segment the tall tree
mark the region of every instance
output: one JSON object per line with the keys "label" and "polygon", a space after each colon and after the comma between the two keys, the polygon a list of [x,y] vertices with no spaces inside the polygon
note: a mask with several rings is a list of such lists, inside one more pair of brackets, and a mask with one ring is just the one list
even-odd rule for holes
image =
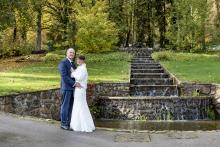
{"label": "tall tree", "polygon": [[0,1],[0,31],[1,31],[7,28],[7,27],[11,27],[12,25],[13,20],[15,19],[13,13],[11,13],[10,5],[9,1]]}
{"label": "tall tree", "polygon": [[169,19],[168,30],[166,34],[166,35],[169,40],[169,47],[174,48],[178,50],[195,51],[205,49],[205,34],[208,15],[208,11],[209,11],[207,0],[201,0],[197,1],[197,0],[177,0],[172,2],[172,7],[173,11],[170,12]]}
{"label": "tall tree", "polygon": [[108,1],[109,9],[109,16],[110,20],[111,20],[116,23],[118,29],[119,28],[120,30],[118,36],[119,40],[118,45],[124,44],[126,39],[126,33],[128,28],[127,27],[126,16],[124,8],[125,8],[125,0],[110,0]]}
{"label": "tall tree", "polygon": [[157,21],[158,19],[158,24],[160,37],[159,39],[160,47],[163,48],[165,47],[165,41],[166,25],[166,0],[159,0],[155,2],[156,15]]}
{"label": "tall tree", "polygon": [[36,13],[36,38],[35,49],[37,50],[41,50],[42,38],[42,20],[43,12],[43,8],[46,2],[46,0],[42,0],[34,1],[36,0],[31,0],[31,1],[33,8],[33,9]]}
{"label": "tall tree", "polygon": [[51,19],[51,23],[49,27],[48,36],[49,37],[48,39],[53,41],[55,45],[59,48],[65,48],[71,46],[73,46],[75,43],[76,28],[76,24],[74,14],[75,16],[75,10],[74,5],[76,1],[74,0],[48,0],[46,6],[47,7],[45,11],[50,14]]}
{"label": "tall tree", "polygon": [[220,25],[220,0],[215,0],[216,12],[217,13],[216,16],[216,22],[215,24],[219,29]]}
{"label": "tall tree", "polygon": [[153,7],[152,0],[137,0],[135,12],[136,17],[137,21],[137,27],[136,25],[137,33],[137,42],[141,43],[143,45],[145,42],[148,47],[153,47],[154,40],[153,37],[153,10],[152,12]]}
{"label": "tall tree", "polygon": [[117,42],[118,36],[117,38],[118,30],[115,26],[117,26],[112,21],[108,20],[108,15],[110,14],[106,11],[108,8],[107,4],[103,1],[96,1],[96,3],[95,4],[89,3],[82,3],[81,6],[78,6],[77,25],[78,26],[77,39],[76,44],[78,49],[83,52],[98,53],[104,52],[111,51],[114,46]]}

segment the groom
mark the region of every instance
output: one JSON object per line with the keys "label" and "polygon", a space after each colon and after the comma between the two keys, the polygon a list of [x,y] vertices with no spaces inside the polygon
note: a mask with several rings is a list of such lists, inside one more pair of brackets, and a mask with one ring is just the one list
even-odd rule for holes
{"label": "groom", "polygon": [[60,63],[58,67],[60,72],[61,78],[61,96],[62,94],[61,103],[61,108],[60,112],[61,122],[61,128],[65,130],[70,130],[70,125],[72,109],[73,105],[74,97],[74,91],[75,87],[80,87],[82,86],[78,83],[74,81],[76,80],[73,78],[71,78],[71,68],[76,69],[76,66],[73,61],[75,55],[75,51],[73,48],[69,48],[66,52],[66,58],[63,59]]}

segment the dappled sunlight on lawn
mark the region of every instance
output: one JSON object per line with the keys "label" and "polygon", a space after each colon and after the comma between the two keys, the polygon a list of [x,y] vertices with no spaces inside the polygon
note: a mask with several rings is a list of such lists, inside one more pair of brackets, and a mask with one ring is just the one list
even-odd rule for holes
{"label": "dappled sunlight on lawn", "polygon": [[10,74],[4,73],[0,73],[0,95],[6,94],[9,93],[14,93],[28,91],[33,91],[45,89],[58,88],[59,86],[59,77],[51,76],[44,76],[31,74],[27,74],[9,73]]}
{"label": "dappled sunlight on lawn", "polygon": [[[58,65],[59,61],[53,62],[39,62],[31,64],[25,64],[24,66],[20,66],[16,68],[10,68],[6,70],[0,71],[0,95],[24,92],[29,91],[35,91],[54,88],[59,88],[60,84],[60,77],[58,69]],[[89,76],[89,82],[124,82],[128,81],[129,77],[129,63],[126,59],[120,60],[112,60],[112,58],[120,57],[125,53],[112,53],[104,55],[106,57],[103,61],[103,54],[97,54],[95,59],[91,58],[87,63],[87,65]],[[112,57],[112,55],[116,55],[116,57]]]}

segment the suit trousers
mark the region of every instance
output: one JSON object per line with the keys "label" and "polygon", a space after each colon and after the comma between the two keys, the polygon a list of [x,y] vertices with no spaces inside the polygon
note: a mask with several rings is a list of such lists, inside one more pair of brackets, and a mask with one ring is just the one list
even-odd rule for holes
{"label": "suit trousers", "polygon": [[74,90],[61,90],[62,97],[61,100],[61,108],[60,112],[61,122],[61,126],[68,126],[69,128],[70,124],[72,111],[74,99],[73,94],[74,94]]}

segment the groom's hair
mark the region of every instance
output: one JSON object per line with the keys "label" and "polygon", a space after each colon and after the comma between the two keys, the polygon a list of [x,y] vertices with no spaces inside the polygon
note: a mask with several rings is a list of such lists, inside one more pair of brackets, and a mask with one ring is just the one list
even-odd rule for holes
{"label": "groom's hair", "polygon": [[69,48],[66,50],[66,54],[69,50],[73,50],[75,53],[75,49],[73,48]]}
{"label": "groom's hair", "polygon": [[84,61],[85,61],[85,56],[81,55],[77,58]]}

